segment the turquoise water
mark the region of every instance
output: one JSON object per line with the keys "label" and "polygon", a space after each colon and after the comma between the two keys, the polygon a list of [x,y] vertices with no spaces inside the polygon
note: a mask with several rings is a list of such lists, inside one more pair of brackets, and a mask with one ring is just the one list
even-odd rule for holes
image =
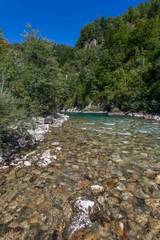
{"label": "turquoise water", "polygon": [[83,131],[83,138],[87,139],[92,132],[94,139],[97,135],[98,142],[105,144],[105,141],[110,141],[112,151],[115,151],[123,157],[127,157],[126,158],[128,162],[142,167],[145,169],[150,168],[156,168],[159,163],[160,151],[160,123],[152,121],[130,117],[118,116],[108,116],[105,114],[92,114],[70,113],[66,113],[75,121],[77,121],[77,131]]}

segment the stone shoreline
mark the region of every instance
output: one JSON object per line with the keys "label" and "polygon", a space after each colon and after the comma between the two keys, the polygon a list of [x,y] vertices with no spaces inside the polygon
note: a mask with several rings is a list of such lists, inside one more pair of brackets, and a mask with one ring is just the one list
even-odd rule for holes
{"label": "stone shoreline", "polygon": [[[16,143],[11,149],[11,150],[2,157],[0,157],[0,163],[2,163],[8,160],[12,154],[15,155],[14,154],[16,155],[17,150],[21,149],[28,146],[31,146],[39,142],[45,141],[44,140],[44,134],[50,131],[50,127],[58,127],[62,126],[63,123],[69,119],[69,116],[62,114],[58,114],[58,116],[59,117],[55,118],[51,116],[43,117],[38,117],[33,119],[35,122],[35,127],[27,130],[32,139],[30,140],[32,141],[27,141],[25,138],[20,136],[17,140],[16,138]],[[12,157],[14,158],[14,156]]]}

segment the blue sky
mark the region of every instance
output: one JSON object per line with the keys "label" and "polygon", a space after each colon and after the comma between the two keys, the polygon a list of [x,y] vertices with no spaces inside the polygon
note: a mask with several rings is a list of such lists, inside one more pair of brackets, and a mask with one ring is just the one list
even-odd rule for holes
{"label": "blue sky", "polygon": [[1,2],[0,27],[3,31],[4,37],[9,40],[10,43],[21,42],[24,38],[19,34],[23,34],[27,22],[31,24],[34,29],[39,29],[43,37],[46,37],[51,40],[55,40],[56,43],[62,43],[68,45],[73,46],[78,38],[81,29],[86,24],[93,21],[97,16],[101,17],[103,14],[106,19],[109,15],[113,17],[125,13],[123,12],[129,8],[127,7],[131,5],[135,7],[141,2],[145,3],[145,0],[83,0],[79,1],[73,0],[31,0],[3,0]]}

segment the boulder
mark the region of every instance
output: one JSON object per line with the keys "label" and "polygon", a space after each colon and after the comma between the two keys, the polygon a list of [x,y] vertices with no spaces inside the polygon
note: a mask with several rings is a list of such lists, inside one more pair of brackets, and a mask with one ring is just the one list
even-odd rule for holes
{"label": "boulder", "polygon": [[88,229],[92,227],[92,223],[89,217],[89,213],[92,212],[94,206],[94,202],[89,200],[83,200],[80,198],[78,198],[74,204],[74,207],[77,212],[77,213],[72,220],[69,226],[65,229],[64,234],[65,239],[70,240],[74,239],[78,239],[77,237],[80,235],[84,236],[83,235],[86,231]]}

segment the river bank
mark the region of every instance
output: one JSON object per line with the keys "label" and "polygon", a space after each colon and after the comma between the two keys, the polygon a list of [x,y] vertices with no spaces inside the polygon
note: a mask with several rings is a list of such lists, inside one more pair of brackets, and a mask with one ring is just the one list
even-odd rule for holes
{"label": "river bank", "polygon": [[[25,139],[27,138],[18,135],[18,137],[16,134],[12,136],[12,138],[8,144],[7,142],[8,146],[10,143],[10,150],[1,157],[0,158],[0,163],[6,162],[10,160],[11,161],[14,161],[19,155],[16,153],[21,149],[27,147],[32,146],[40,142],[44,141],[44,135],[48,132],[49,132],[52,127],[58,127],[62,126],[63,123],[69,119],[69,116],[62,114],[57,114],[57,118],[53,117],[50,115],[46,117],[41,117],[33,118],[34,123],[35,123],[33,128],[27,130],[29,138]],[[12,155],[11,160],[10,158],[11,154]]]}

